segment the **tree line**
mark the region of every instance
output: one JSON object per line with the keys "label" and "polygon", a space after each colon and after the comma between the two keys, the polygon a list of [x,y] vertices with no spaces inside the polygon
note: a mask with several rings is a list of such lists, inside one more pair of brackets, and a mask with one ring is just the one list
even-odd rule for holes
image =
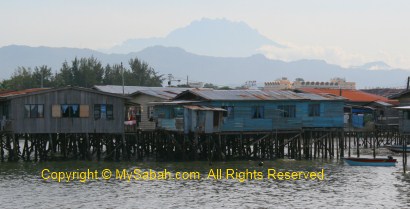
{"label": "tree line", "polygon": [[124,84],[130,86],[161,86],[164,79],[163,75],[159,75],[152,67],[136,58],[128,60],[128,67],[121,64],[116,64],[103,66],[101,62],[93,57],[88,58],[76,58],[70,62],[65,61],[62,65],[58,72],[53,73],[51,68],[46,65],[39,66],[33,67],[35,68],[18,67],[11,77],[2,81],[0,84],[2,89],[18,90],[31,88],[50,87],[76,86],[89,88],[95,85],[122,85],[124,79]]}

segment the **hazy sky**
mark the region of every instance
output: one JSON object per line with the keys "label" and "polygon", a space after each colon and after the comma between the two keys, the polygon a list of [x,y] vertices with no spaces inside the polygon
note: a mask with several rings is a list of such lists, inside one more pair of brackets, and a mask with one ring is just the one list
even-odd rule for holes
{"label": "hazy sky", "polygon": [[263,35],[275,41],[289,46],[285,49],[278,49],[274,47],[266,46],[261,49],[268,57],[285,60],[293,60],[314,58],[345,66],[362,64],[366,62],[382,60],[394,67],[410,69],[410,1],[406,0],[385,1],[375,0],[285,0],[281,1],[267,0],[208,0],[204,1],[186,0],[161,1],[157,0],[138,1],[134,0],[72,0],[68,1],[56,0],[16,0],[10,1],[0,0],[0,47],[13,44],[36,46],[73,47],[97,49],[108,48],[131,38],[164,37],[172,30],[187,25],[191,22],[203,18],[224,18],[234,21],[243,21]]}

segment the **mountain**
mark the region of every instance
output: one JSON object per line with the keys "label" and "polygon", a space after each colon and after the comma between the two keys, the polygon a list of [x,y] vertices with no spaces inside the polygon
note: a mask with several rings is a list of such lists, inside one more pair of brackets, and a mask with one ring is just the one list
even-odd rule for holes
{"label": "mountain", "polygon": [[140,51],[148,47],[159,45],[173,47],[179,47],[196,54],[224,57],[245,57],[257,53],[257,49],[264,45],[272,45],[278,47],[285,47],[263,36],[257,31],[253,29],[243,22],[235,22],[224,19],[207,19],[205,18],[198,21],[195,21],[185,27],[174,30],[165,37],[161,38],[132,39],[128,40],[117,46],[105,51],[108,53],[127,53]]}
{"label": "mountain", "polygon": [[370,62],[360,66],[355,66],[351,68],[357,68],[371,70],[389,70],[393,69],[393,68],[384,62],[380,61],[376,61],[374,62]]}
{"label": "mountain", "polygon": [[406,82],[405,78],[410,75],[409,71],[399,69],[381,70],[373,70],[363,67],[359,67],[343,68],[339,66],[330,64],[322,60],[301,60],[290,62],[269,59],[262,55],[258,54],[246,57],[220,57],[197,55],[176,47],[165,47],[161,46],[149,47],[138,52],[126,54],[107,54],[88,49],[62,48],[38,47],[18,46],[14,45],[0,48],[0,79],[7,79],[18,66],[33,67],[46,64],[51,67],[55,71],[59,69],[65,60],[70,61],[77,57],[89,57],[93,56],[99,60],[104,64],[118,64],[123,61],[125,67],[128,67],[128,60],[137,57],[146,62],[161,74],[172,74],[178,79],[184,80],[188,75],[190,81],[196,81],[209,82],[220,85],[240,85],[249,80],[256,80],[259,86],[263,86],[263,82],[272,81],[278,78],[286,77],[290,80],[300,77],[305,79],[305,81],[327,81],[331,78],[336,77],[346,78],[347,81],[353,81],[357,83],[357,88],[372,87],[394,87],[405,86]]}
{"label": "mountain", "polygon": [[52,68],[53,71],[60,69],[64,61],[70,61],[77,57],[79,58],[84,57],[89,57],[93,56],[101,61],[105,64],[110,63],[118,63],[123,62],[127,63],[130,57],[126,55],[112,54],[108,55],[94,50],[88,49],[69,48],[61,47],[63,48],[45,47],[34,47],[15,45],[9,45],[11,46],[0,47],[0,69],[2,73],[0,75],[0,79],[4,79],[10,77],[18,66],[35,68],[33,67],[37,66],[46,65]]}
{"label": "mountain", "polygon": [[[290,81],[300,77],[307,81],[329,81],[331,78],[338,77],[346,78],[347,81],[353,81],[357,83],[357,88],[374,87],[396,87],[405,85],[405,79],[410,73],[409,71],[400,69],[384,70],[371,70],[360,68],[344,68],[337,65],[329,64],[322,60],[301,60],[289,62],[268,59],[263,55],[259,54],[242,58],[226,58],[196,55],[175,47],[165,47],[157,46],[148,48],[134,54],[146,61],[156,69],[165,74],[171,73],[184,79],[189,74],[193,80],[211,82],[221,85],[231,84],[240,85],[249,80],[256,80],[259,86],[263,86],[263,82],[272,81],[278,78],[287,77]],[[389,76],[385,76],[387,72]]]}

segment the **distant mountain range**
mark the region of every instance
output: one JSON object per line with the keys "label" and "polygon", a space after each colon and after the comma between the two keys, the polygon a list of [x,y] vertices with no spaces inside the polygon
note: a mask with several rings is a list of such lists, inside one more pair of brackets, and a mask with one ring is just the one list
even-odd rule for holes
{"label": "distant mountain range", "polygon": [[125,54],[107,54],[88,49],[64,48],[36,47],[20,46],[13,45],[0,48],[0,68],[1,72],[0,77],[2,79],[8,78],[18,66],[33,67],[43,65],[48,65],[54,70],[58,70],[61,66],[64,60],[70,61],[77,57],[88,57],[93,56],[103,62],[103,64],[118,64],[122,61],[127,68],[128,59],[136,57],[145,61],[162,74],[172,73],[176,77],[184,80],[188,74],[190,81],[198,81],[209,82],[221,85],[240,85],[249,80],[256,80],[260,86],[263,86],[263,82],[272,81],[278,78],[287,77],[291,80],[299,77],[303,78],[307,81],[328,81],[330,78],[337,77],[347,78],[345,80],[357,82],[359,88],[369,87],[404,86],[406,83],[406,78],[410,75],[409,71],[399,69],[379,70],[373,70],[368,68],[371,64],[358,67],[345,68],[335,65],[329,64],[321,60],[302,60],[290,62],[269,59],[262,55],[258,54],[247,57],[218,57],[197,55],[176,47],[167,47],[159,46],[149,47],[138,52]]}
{"label": "distant mountain range", "polygon": [[372,62],[364,64],[365,65],[357,66],[352,66],[352,68],[366,69],[369,70],[389,70],[393,69],[392,67],[385,63],[381,61],[375,61],[377,62]]}
{"label": "distant mountain range", "polygon": [[185,27],[177,29],[169,33],[166,37],[160,38],[130,39],[119,45],[107,50],[103,51],[107,53],[122,53],[122,54],[140,51],[148,47],[160,45],[162,46],[175,47],[179,47],[196,54],[201,55],[206,55],[222,57],[246,57],[255,54],[259,48],[265,45],[272,45],[278,47],[286,47],[271,40],[263,36],[243,22],[235,22],[224,19],[207,19],[206,18],[193,22]]}
{"label": "distant mountain range", "polygon": [[260,34],[243,22],[235,22],[224,19],[204,19],[193,22],[185,27],[177,29],[169,33],[166,37],[160,38],[134,39],[126,41],[122,44],[104,51],[97,51],[89,49],[67,48],[35,47],[13,45],[0,48],[0,79],[8,79],[18,66],[33,67],[43,65],[48,65],[55,71],[59,70],[65,60],[71,61],[76,57],[94,57],[98,59],[104,64],[118,64],[122,62],[127,68],[129,59],[137,57],[146,62],[162,74],[173,74],[177,79],[185,80],[188,75],[190,81],[199,81],[213,83],[219,85],[225,85],[238,86],[250,80],[256,80],[259,86],[263,86],[263,82],[272,81],[278,78],[286,77],[290,80],[300,77],[308,81],[327,81],[334,77],[342,77],[349,81],[357,82],[357,87],[397,87],[406,85],[406,79],[410,72],[398,69],[393,69],[384,62],[375,62],[353,67],[345,68],[327,63],[321,60],[302,60],[290,62],[269,59],[262,55],[256,53],[261,46],[269,45],[277,47],[288,47],[269,39]]}

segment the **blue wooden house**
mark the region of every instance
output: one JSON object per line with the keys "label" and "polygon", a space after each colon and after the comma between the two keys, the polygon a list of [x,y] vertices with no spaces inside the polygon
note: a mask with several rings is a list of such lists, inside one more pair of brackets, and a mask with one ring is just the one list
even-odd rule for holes
{"label": "blue wooden house", "polygon": [[299,130],[303,128],[343,128],[343,113],[344,99],[340,97],[329,95],[322,95],[307,93],[298,93],[291,91],[231,90],[192,89],[183,92],[176,96],[173,101],[155,103],[154,115],[157,123],[158,128],[172,131],[204,133],[233,132],[266,132],[278,130]]}

